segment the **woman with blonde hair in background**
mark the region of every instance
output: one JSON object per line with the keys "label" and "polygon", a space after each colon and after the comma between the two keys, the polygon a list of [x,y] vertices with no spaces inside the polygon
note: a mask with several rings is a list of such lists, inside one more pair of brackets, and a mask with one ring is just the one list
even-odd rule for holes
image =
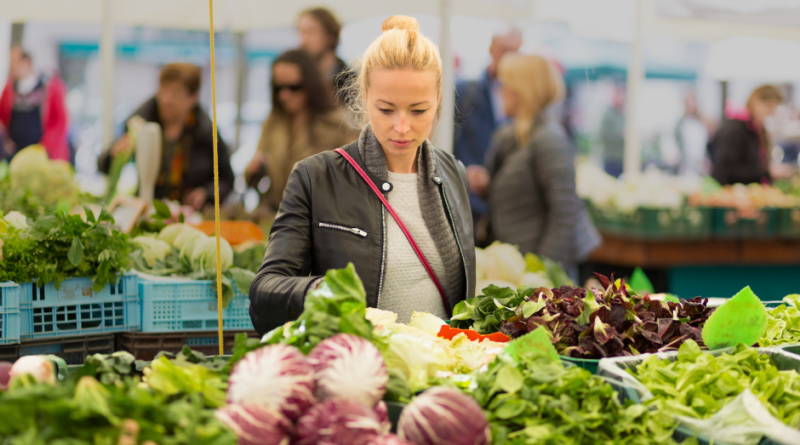
{"label": "woman with blonde hair in background", "polygon": [[430,312],[442,318],[449,318],[456,303],[474,295],[475,277],[475,256],[466,172],[463,165],[450,154],[434,148],[428,139],[441,112],[442,84],[442,62],[435,44],[420,33],[417,21],[410,17],[392,16],[383,23],[383,33],[365,51],[358,76],[351,86],[353,112],[365,124],[358,140],[340,150],[318,154],[298,163],[292,170],[277,217],[273,225],[265,258],[250,290],[250,314],[256,330],[262,334],[298,316],[302,311],[307,291],[317,286],[325,272],[353,263],[366,291],[368,306],[397,312],[399,322],[408,322],[413,311]]}
{"label": "woman with blonde hair in background", "polygon": [[506,114],[512,118],[512,122],[496,131],[486,161],[487,168],[471,166],[469,172],[470,184],[473,190],[488,197],[491,219],[491,231],[494,239],[517,245],[522,252],[532,252],[560,262],[573,279],[577,279],[577,267],[601,241],[575,188],[575,154],[564,129],[556,122],[547,118],[545,108],[563,98],[564,89],[563,80],[549,61],[538,55],[512,54],[505,55],[499,65],[498,75]]}

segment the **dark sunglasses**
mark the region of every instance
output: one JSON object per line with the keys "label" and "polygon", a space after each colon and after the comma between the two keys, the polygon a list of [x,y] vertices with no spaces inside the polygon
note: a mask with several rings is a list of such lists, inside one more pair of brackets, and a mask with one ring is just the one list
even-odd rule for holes
{"label": "dark sunglasses", "polygon": [[302,90],[303,90],[303,85],[299,84],[287,85],[279,85],[275,84],[274,86],[273,84],[273,91],[276,93],[280,93],[282,90],[287,89],[292,92],[298,92]]}

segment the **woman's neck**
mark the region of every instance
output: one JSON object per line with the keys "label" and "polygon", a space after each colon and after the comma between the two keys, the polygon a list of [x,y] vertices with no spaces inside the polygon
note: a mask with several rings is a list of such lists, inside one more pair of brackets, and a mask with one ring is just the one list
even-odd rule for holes
{"label": "woman's neck", "polygon": [[417,157],[419,150],[419,148],[407,156],[397,156],[391,154],[384,149],[387,164],[387,168],[389,172],[401,174],[413,174],[418,172]]}
{"label": "woman's neck", "polygon": [[327,51],[319,56],[318,65],[319,69],[325,80],[328,80],[327,77],[332,71],[337,62],[336,54],[332,51]]}
{"label": "woman's neck", "polygon": [[176,121],[172,122],[163,122],[163,131],[165,139],[172,141],[179,139],[183,132],[184,128],[184,121]]}

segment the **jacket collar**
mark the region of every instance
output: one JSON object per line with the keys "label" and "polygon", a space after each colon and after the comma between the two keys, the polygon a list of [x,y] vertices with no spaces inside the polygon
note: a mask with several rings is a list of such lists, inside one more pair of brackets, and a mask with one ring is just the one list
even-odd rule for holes
{"label": "jacket collar", "polygon": [[[357,150],[360,162],[365,168],[367,172],[373,181],[388,182],[388,169],[385,155],[381,146],[371,129],[370,124],[366,124],[362,130],[357,142]],[[421,146],[417,157],[418,167],[418,171],[423,174],[432,181],[438,184],[442,182],[438,174],[438,160],[433,146],[427,138]]]}

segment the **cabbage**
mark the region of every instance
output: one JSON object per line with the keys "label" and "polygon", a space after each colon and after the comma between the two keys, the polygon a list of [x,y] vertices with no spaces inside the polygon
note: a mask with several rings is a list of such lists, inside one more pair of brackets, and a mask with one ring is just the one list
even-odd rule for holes
{"label": "cabbage", "polygon": [[366,308],[366,319],[370,321],[374,326],[382,326],[394,323],[396,322],[398,315],[394,312],[382,310],[374,308]]}
{"label": "cabbage", "polygon": [[387,340],[387,345],[383,352],[387,367],[398,371],[404,375],[412,391],[417,391],[427,388],[429,378],[435,376],[438,371],[447,369],[449,361],[447,351],[437,338],[426,333],[424,336],[412,335],[404,333],[392,333]]}
{"label": "cabbage", "polygon": [[418,445],[481,445],[488,444],[491,436],[488,421],[481,408],[472,398],[455,389],[447,387],[436,387],[422,393],[404,408],[400,417],[398,425],[398,437]]}
{"label": "cabbage", "polygon": [[481,256],[482,264],[476,264],[477,268],[480,268],[482,274],[487,280],[492,279],[498,279],[513,283],[517,283],[520,279],[525,271],[526,265],[524,258],[516,246],[499,242],[495,242],[486,248]]}
{"label": "cabbage", "polygon": [[381,436],[374,440],[370,445],[416,445],[409,442],[405,441],[401,439],[395,435],[389,434],[387,435]]}
{"label": "cabbage", "polygon": [[252,404],[254,405],[230,405],[217,410],[214,415],[237,435],[237,445],[289,445],[292,432],[292,423],[280,413],[263,405]]}
{"label": "cabbage", "polygon": [[315,372],[316,388],[316,395],[318,400],[337,399],[348,399],[372,408],[385,395],[388,378],[388,374],[384,360],[380,352],[370,341],[358,336],[347,334],[337,334],[320,342],[310,353],[307,358]]}
{"label": "cabbage", "polygon": [[490,341],[485,340],[481,342],[470,340],[463,332],[452,339],[449,346],[449,351],[452,358],[453,368],[453,372],[466,373],[470,373],[479,369],[493,360],[496,354],[488,351],[494,348],[495,343]]}
{"label": "cabbage", "polygon": [[391,429],[392,426],[391,421],[389,418],[388,406],[382,399],[376,403],[374,410],[378,418],[378,420],[381,425],[381,433],[384,434],[388,433]]}
{"label": "cabbage", "polygon": [[34,355],[20,357],[13,365],[9,373],[11,379],[18,376],[25,375],[30,375],[38,382],[43,383],[56,384],[56,378],[53,363],[40,356]]}
{"label": "cabbage", "polygon": [[488,279],[480,281],[476,282],[475,293],[476,297],[483,295],[483,290],[489,287],[490,285],[494,285],[500,288],[506,288],[517,289],[518,285],[503,280],[497,279]]}
{"label": "cabbage", "polygon": [[414,311],[408,325],[419,329],[426,332],[431,335],[437,336],[442,326],[447,324],[441,319],[427,312],[418,312]]}
{"label": "cabbage", "polygon": [[[10,371],[13,366],[13,364],[9,362],[4,361],[0,361],[0,391],[6,390],[11,378]],[[387,420],[388,418],[388,409],[387,411]],[[383,406],[385,407],[385,403]]]}
{"label": "cabbage", "polygon": [[297,423],[294,445],[368,445],[378,438],[383,429],[377,415],[372,409],[351,400],[331,399],[318,404],[309,410]]}
{"label": "cabbage", "polygon": [[302,354],[295,348],[284,345],[271,345],[248,353],[233,368],[229,377],[228,402],[232,404],[246,405],[251,404],[261,404],[277,410],[294,422],[315,403],[313,369]]}
{"label": "cabbage", "polygon": [[73,179],[73,170],[68,162],[60,160],[51,161],[44,147],[37,144],[21,149],[12,159],[9,165],[9,176],[12,188],[25,190],[40,199],[43,206],[47,209],[53,207],[61,201],[65,201],[70,208],[77,203],[78,191]]}
{"label": "cabbage", "polygon": [[204,233],[193,227],[189,226],[184,226],[180,233],[176,235],[172,244],[172,245],[180,250],[183,249],[184,245],[194,237],[208,237]]}
{"label": "cabbage", "polygon": [[25,230],[29,228],[26,216],[16,211],[11,211],[2,218],[10,225],[18,230]]}
{"label": "cabbage", "polygon": [[165,261],[166,256],[171,252],[171,246],[162,240],[156,238],[145,236],[139,236],[130,240],[142,249],[142,255],[150,268],[154,267],[156,260]]}
{"label": "cabbage", "polygon": [[166,242],[171,245],[174,245],[177,237],[179,235],[184,231],[187,226],[182,223],[177,223],[166,226],[162,229],[158,236],[159,239]]}
{"label": "cabbage", "polygon": [[[191,257],[191,263],[194,270],[216,270],[216,237],[212,236],[197,240],[193,247]],[[233,251],[227,240],[220,238],[221,265],[221,269],[225,270],[229,268],[233,265]]]}
{"label": "cabbage", "polygon": [[554,287],[552,281],[547,277],[546,273],[525,272],[518,283],[519,287],[520,286],[534,289],[543,287],[549,289]]}

